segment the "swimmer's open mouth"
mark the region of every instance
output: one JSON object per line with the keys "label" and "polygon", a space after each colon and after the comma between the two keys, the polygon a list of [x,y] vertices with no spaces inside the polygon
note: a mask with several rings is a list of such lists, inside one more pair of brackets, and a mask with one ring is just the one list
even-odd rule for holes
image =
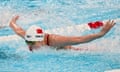
{"label": "swimmer's open mouth", "polygon": [[29,41],[25,40],[25,42],[30,45],[36,44],[34,43],[37,41]]}

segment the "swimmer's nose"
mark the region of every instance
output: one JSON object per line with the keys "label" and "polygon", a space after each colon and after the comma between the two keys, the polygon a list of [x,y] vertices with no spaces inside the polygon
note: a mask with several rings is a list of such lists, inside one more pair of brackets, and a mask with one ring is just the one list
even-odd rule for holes
{"label": "swimmer's nose", "polygon": [[32,51],[32,47],[30,46],[28,46],[29,50]]}

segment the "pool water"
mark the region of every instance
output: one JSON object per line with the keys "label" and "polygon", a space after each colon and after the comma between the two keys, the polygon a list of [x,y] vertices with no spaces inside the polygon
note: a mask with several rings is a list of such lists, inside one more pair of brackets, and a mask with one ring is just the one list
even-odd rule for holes
{"label": "pool water", "polygon": [[[99,39],[93,41],[89,43],[83,44],[75,45],[75,47],[84,48],[82,49],[87,48],[88,50],[77,51],[67,50],[59,50],[57,51],[50,47],[43,47],[39,50],[34,52],[29,52],[25,43],[24,40],[20,39],[4,41],[2,39],[0,42],[0,72],[104,72],[105,70],[120,69],[120,46],[119,48],[120,40],[120,32],[119,26],[120,28],[120,23],[116,23],[116,24],[110,32],[103,37]],[[20,18],[17,22],[17,24],[26,30],[29,27],[34,24],[37,25],[41,26],[44,30],[50,30],[56,28],[63,27],[63,28],[70,25],[78,25],[83,23],[87,23],[93,21],[102,20],[115,19],[120,18],[120,0],[68,0],[23,0],[0,0],[0,26],[6,27],[0,29],[0,37],[5,36],[14,35],[15,33],[8,27],[10,19],[13,18],[11,17],[19,14]],[[94,30],[90,31],[86,31],[82,33],[78,31],[74,31],[74,33],[69,33],[69,31],[62,33],[62,35],[66,35],[77,36],[98,32],[99,30]]]}

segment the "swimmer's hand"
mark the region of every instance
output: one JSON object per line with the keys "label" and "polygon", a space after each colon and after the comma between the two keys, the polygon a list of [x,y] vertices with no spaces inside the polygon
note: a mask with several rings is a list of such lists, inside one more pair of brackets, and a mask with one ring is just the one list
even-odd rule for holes
{"label": "swimmer's hand", "polygon": [[100,32],[101,36],[105,35],[115,24],[116,23],[112,20],[108,20],[110,21],[107,21]]}
{"label": "swimmer's hand", "polygon": [[16,24],[17,19],[18,21],[19,16],[15,16],[11,19],[10,23],[10,27],[12,24]]}

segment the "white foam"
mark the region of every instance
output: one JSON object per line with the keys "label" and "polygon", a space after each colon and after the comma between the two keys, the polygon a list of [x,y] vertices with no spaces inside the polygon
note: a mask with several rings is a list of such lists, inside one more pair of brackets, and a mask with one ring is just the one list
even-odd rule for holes
{"label": "white foam", "polygon": [[[1,27],[8,26],[10,20],[13,14],[13,13],[9,8],[5,9],[5,7],[3,11],[2,9],[0,12],[0,25]],[[4,14],[4,12],[5,12],[5,13]]]}
{"label": "white foam", "polygon": [[5,41],[14,40],[18,40],[22,38],[17,35],[10,35],[8,36],[2,36],[0,37],[0,41]]}
{"label": "white foam", "polygon": [[112,69],[114,70],[103,71],[106,72],[120,72],[120,69]]}

